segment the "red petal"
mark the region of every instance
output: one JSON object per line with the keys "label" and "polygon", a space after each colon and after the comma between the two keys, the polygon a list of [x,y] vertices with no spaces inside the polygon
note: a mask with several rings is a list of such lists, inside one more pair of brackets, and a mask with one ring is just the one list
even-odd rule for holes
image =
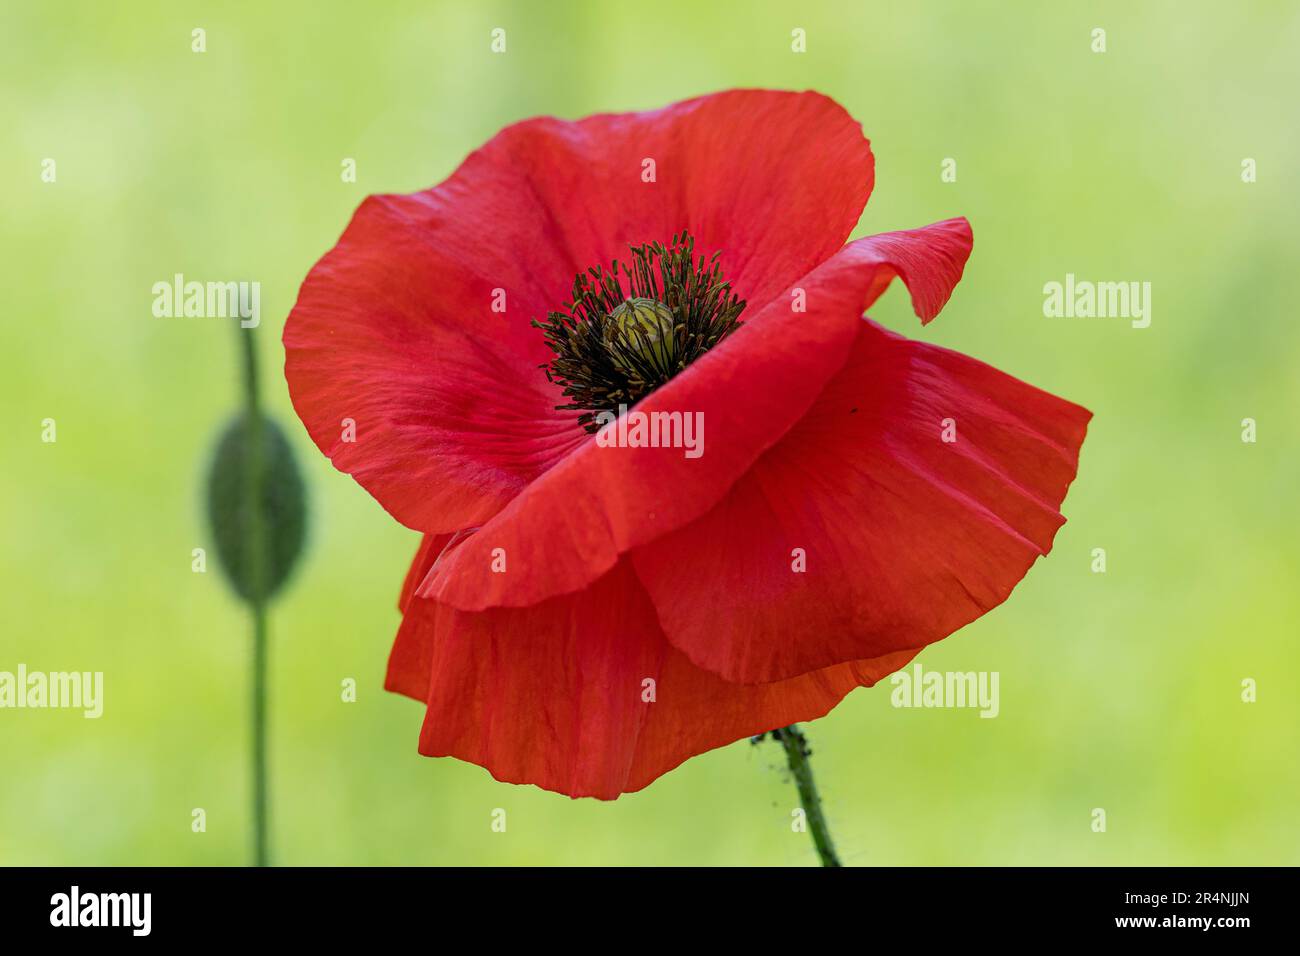
{"label": "red petal", "polygon": [[406,612],[408,604],[414,593],[415,589],[427,574],[444,547],[452,540],[452,535],[443,534],[441,535],[424,535],[411,565],[405,577],[399,598],[398,607],[402,614]]}
{"label": "red petal", "polygon": [[[417,592],[468,611],[497,606],[526,606],[556,595],[580,590],[614,566],[620,554],[694,520],[713,506],[742,474],[800,418],[846,360],[861,326],[860,316],[897,273],[909,282],[918,315],[931,316],[947,299],[970,247],[969,225],[958,219],[920,229],[854,241],[796,284],[805,291],[807,312],[793,312],[790,296],[781,296],[747,320],[740,330],[635,406],[638,411],[700,413],[706,425],[704,455],[691,459],[679,448],[611,448],[588,442],[533,484],[441,564]],[[492,564],[502,554],[506,560],[505,574]]]}
{"label": "red petal", "polygon": [[421,639],[413,617],[406,617],[416,587],[455,536],[452,535],[424,535],[403,583],[398,606],[404,617],[389,657],[385,688],[421,700],[425,699],[428,683],[428,648]]}
{"label": "red petal", "polygon": [[[732,685],[698,668],[666,642],[656,623],[654,610],[629,566],[625,562],[581,594],[554,599],[532,608],[468,613],[416,599],[403,626],[407,645],[420,648],[429,675],[426,716],[420,738],[420,752],[432,756],[454,756],[484,766],[500,781],[531,784],[563,794],[609,799],[639,789],[692,756],[745,737],[825,714],[855,686],[869,685],[906,664],[912,653],[842,665],[792,680],[758,686]],[[647,679],[654,680],[654,703],[643,700]]]}
{"label": "red petal", "polygon": [[[643,113],[595,116],[573,123],[543,117],[509,127],[471,156],[446,183],[420,194],[372,197],[362,204],[339,242],[310,272],[285,328],[286,374],[295,408],[319,448],[407,526],[436,533],[480,525],[584,438],[573,413],[554,410],[563,399],[536,366],[549,358],[541,335],[528,321],[566,303],[575,273],[628,254],[628,245],[667,239],[684,228],[694,232],[700,252],[719,251],[734,288],[756,308],[840,247],[860,216],[873,182],[873,159],[859,125],[831,100],[814,93],[731,91]],[[505,291],[506,313],[490,311],[496,289]],[[655,182],[641,179],[646,158],[655,161]],[[355,421],[356,441],[344,441],[344,419]]]}
{"label": "red petal", "polygon": [[[1062,519],[1058,509],[1074,476],[1090,412],[961,354],[894,335],[872,322],[863,322],[852,358],[797,427],[763,457],[723,502],[701,519],[634,552],[633,559],[670,641],[702,667],[739,683],[780,680],[843,661],[877,656],[938,641],[1004,601],[1037,557],[1048,552]],[[941,441],[944,418],[956,422],[956,442]],[[806,554],[806,572],[793,571],[796,547]]]}
{"label": "red petal", "polygon": [[873,259],[882,267],[876,275],[875,284],[868,294],[867,308],[885,289],[894,276],[901,276],[912,295],[914,309],[923,325],[928,324],[943,308],[961,278],[973,244],[973,237],[969,223],[963,216],[935,223],[920,229],[879,234],[869,238]]}
{"label": "red petal", "polygon": [[506,284],[509,273],[491,274],[493,262],[484,256],[472,265],[455,261],[454,242],[426,225],[413,225],[414,207],[429,205],[450,218],[458,207],[441,195],[373,198],[361,206],[340,243],[311,271],[285,328],[286,376],[294,406],[317,445],[342,470],[351,473],[393,516],[409,526],[431,532],[449,532],[487,520],[529,482],[585,438],[571,414],[555,411],[561,395],[536,367],[543,358],[509,337],[503,317],[489,312],[493,284]]}

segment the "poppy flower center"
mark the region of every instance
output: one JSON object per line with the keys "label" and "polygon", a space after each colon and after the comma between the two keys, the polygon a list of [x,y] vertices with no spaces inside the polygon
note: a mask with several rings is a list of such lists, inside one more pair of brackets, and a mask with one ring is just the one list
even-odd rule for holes
{"label": "poppy flower center", "polygon": [[608,271],[596,265],[575,277],[569,310],[549,312],[544,320],[533,320],[556,357],[541,366],[551,382],[561,385],[568,402],[555,407],[579,412],[578,421],[589,432],[597,431],[596,414],[632,405],[680,372],[737,328],[744,306],[722,275],[718,252],[708,259],[694,254],[694,239],[685,230],[666,247],[658,242],[630,247],[630,262],[613,262]]}

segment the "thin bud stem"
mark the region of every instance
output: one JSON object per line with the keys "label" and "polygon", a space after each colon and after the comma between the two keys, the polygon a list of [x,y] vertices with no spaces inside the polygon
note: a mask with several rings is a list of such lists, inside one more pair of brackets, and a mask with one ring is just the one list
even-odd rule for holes
{"label": "thin bud stem", "polygon": [[243,384],[246,413],[248,417],[248,449],[245,457],[244,494],[249,517],[248,540],[244,543],[252,582],[250,604],[253,626],[251,706],[254,865],[261,867],[269,864],[268,831],[267,736],[266,730],[267,696],[267,613],[266,574],[267,530],[264,526],[262,507],[265,477],[263,428],[258,391],[256,354],[252,330],[240,328],[237,333],[241,339],[243,362]]}

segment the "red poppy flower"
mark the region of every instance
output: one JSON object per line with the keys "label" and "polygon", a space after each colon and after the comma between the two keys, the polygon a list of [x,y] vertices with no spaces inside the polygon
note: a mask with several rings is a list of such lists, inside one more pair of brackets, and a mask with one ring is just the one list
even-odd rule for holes
{"label": "red poppy flower", "polygon": [[[859,125],[834,101],[814,93],[729,91],[642,113],[530,120],[504,129],[438,186],[416,194],[371,196],[304,283],[283,335],[293,405],[318,447],[404,524],[425,534],[399,599],[402,616],[385,686],[426,704],[420,753],[469,759],[502,780],[606,799],[641,788],[694,754],[827,712],[851,689],[873,683],[1004,600],[1037,557],[1050,549],[1090,413],[966,356],[896,335],[863,316],[896,275],[905,282],[922,323],[938,314],[962,274],[973,238],[964,218],[847,242],[873,187],[873,155]],[[633,413],[707,423],[698,453],[616,439]]]}

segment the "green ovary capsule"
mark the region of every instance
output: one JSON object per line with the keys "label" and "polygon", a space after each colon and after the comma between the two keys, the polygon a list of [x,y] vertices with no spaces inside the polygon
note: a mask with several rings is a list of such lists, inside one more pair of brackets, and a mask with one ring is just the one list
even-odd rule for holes
{"label": "green ovary capsule", "polygon": [[663,303],[650,298],[636,297],[625,300],[610,312],[606,333],[614,363],[626,369],[630,364],[627,353],[648,363],[655,369],[671,374],[675,361],[674,319],[671,310]]}

